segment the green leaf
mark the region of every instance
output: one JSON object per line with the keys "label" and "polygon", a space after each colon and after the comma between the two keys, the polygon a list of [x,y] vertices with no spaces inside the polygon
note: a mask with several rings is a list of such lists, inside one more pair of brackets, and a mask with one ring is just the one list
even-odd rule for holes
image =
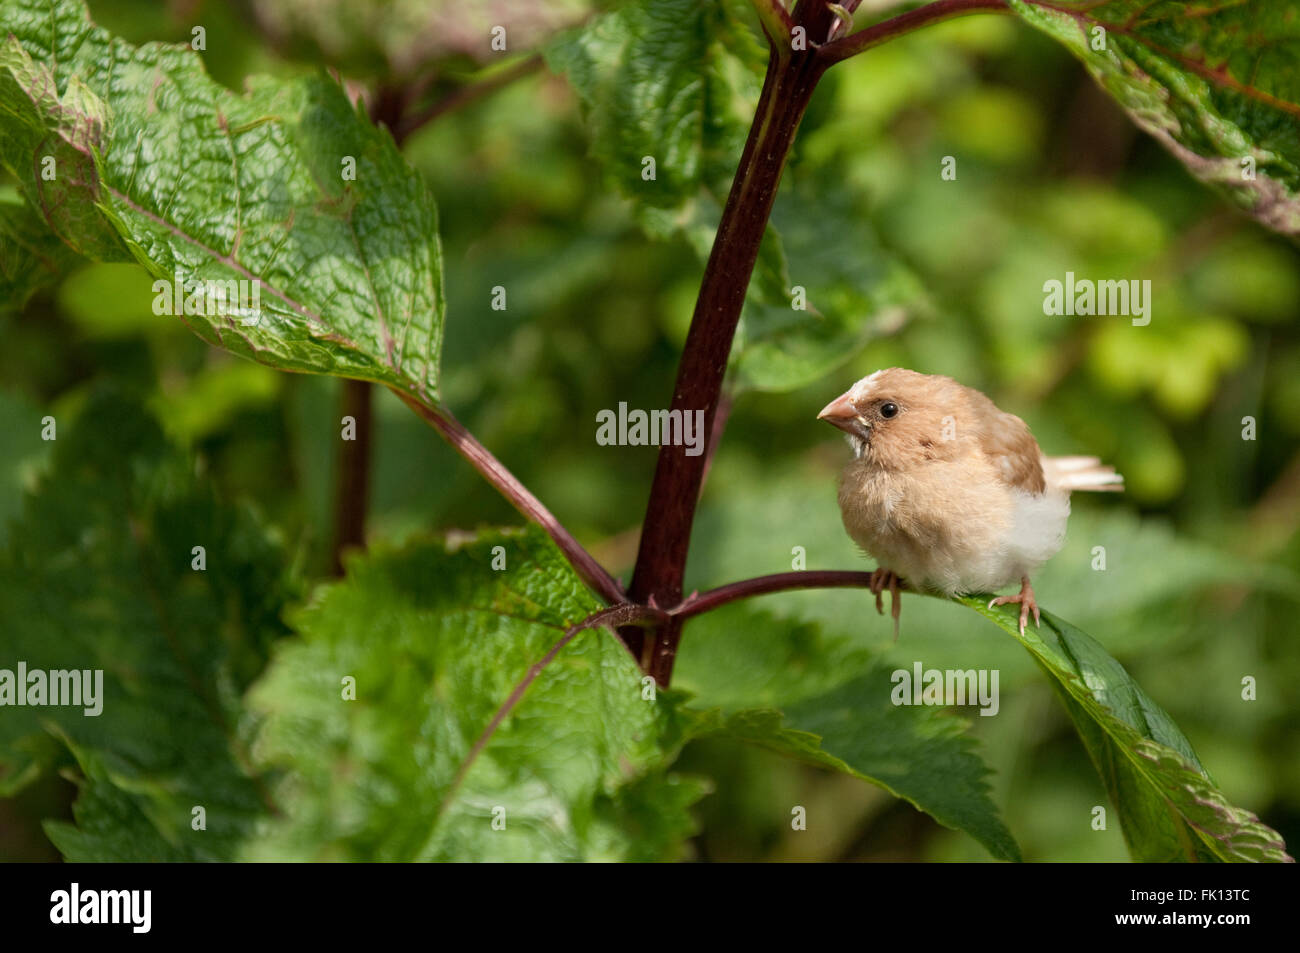
{"label": "green leaf", "polygon": [[[672,212],[651,218],[662,227],[687,229],[695,220],[701,189],[711,190],[713,202],[728,189],[758,97],[765,55],[747,24],[753,14],[742,5],[716,0],[637,0],[557,38],[544,51],[550,69],[565,73],[580,99],[590,132],[591,150],[611,183],[639,206]],[[654,158],[655,178],[643,178],[644,159]]]}
{"label": "green leaf", "polygon": [[[248,512],[221,503],[195,479],[193,461],[167,445],[157,425],[136,401],[105,392],[93,395],[75,423],[60,422],[51,471],[27,502],[0,555],[0,669],[103,671],[99,715],[87,715],[83,706],[5,707],[0,723],[0,769],[12,772],[0,784],[9,793],[60,763],[74,761],[80,794],[74,808],[77,825],[52,824],[49,833],[70,860],[230,860],[266,806],[257,782],[247,770],[240,695],[264,665],[269,644],[287,632],[277,616],[292,593],[284,579],[284,555]],[[206,831],[191,828],[195,806],[206,811]],[[193,569],[195,546],[204,546],[205,570]]]}
{"label": "green leaf", "polygon": [[675,685],[699,696],[692,704],[706,707],[693,730],[697,734],[734,738],[868,781],[913,804],[947,827],[968,832],[1000,860],[1020,860],[1019,850],[988,795],[987,767],[976,752],[962,720],[932,708],[894,705],[891,671],[875,661],[851,639],[824,636],[818,628],[779,619],[735,604],[691,621],[677,664]]}
{"label": "green leaf", "polygon": [[[657,240],[684,239],[703,263],[707,259],[758,102],[767,53],[752,26],[756,21],[750,6],[739,0],[636,0],[560,36],[545,48],[549,68],[565,74],[577,94],[588,127],[592,153],[609,184],[632,202],[634,215],[646,233]],[[768,226],[750,291],[769,303],[789,301],[789,280],[780,235]],[[648,159],[654,159],[653,177],[648,177]]]}
{"label": "green leaf", "polygon": [[[326,588],[296,620],[303,641],[285,645],[249,699],[266,718],[255,751],[260,764],[285,773],[275,792],[283,814],[248,851],[256,859],[433,860],[499,860],[668,859],[679,853],[693,826],[687,808],[706,791],[699,781],[672,777],[665,769],[685,736],[670,697],[643,701],[641,672],[616,636],[603,628],[565,633],[600,607],[545,536],[536,529],[525,532],[485,532],[457,549],[438,542],[418,542],[399,550],[376,550],[351,562],[347,581]],[[355,679],[355,700],[343,699],[346,678]],[[517,690],[523,693],[514,707],[502,708]],[[486,731],[504,709],[499,728]]]}
{"label": "green leaf", "polygon": [[[99,260],[132,256],[168,287],[179,273],[187,298],[196,282],[244,281],[242,310],[219,306],[212,291],[195,296],[183,319],[206,341],[278,368],[369,379],[391,385],[427,403],[438,400],[438,364],[443,324],[443,296],[436,207],[423,182],[404,162],[387,132],[373,127],[336,82],[322,75],[290,80],[250,77],[245,95],[234,95],[207,77],[199,57],[187,48],[155,44],[133,47],[93,25],[78,0],[0,0],[0,17],[10,35],[0,54],[0,156],[34,207],[44,209],[48,226],[71,247]],[[39,174],[42,156],[53,153],[59,175],[48,183]]]}
{"label": "green leaf", "polygon": [[[797,170],[791,187],[780,193],[749,292],[732,356],[739,387],[772,392],[790,391],[821,380],[857,355],[871,340],[896,332],[921,305],[925,296],[917,277],[880,244],[867,213],[846,190],[826,188],[818,179],[822,171]],[[797,285],[802,291],[804,308],[796,308],[791,294]],[[779,249],[767,250],[772,241],[779,242]]]}
{"label": "green leaf", "polygon": [[95,207],[100,192],[94,154],[103,147],[109,119],[108,106],[75,75],[66,78],[64,93],[60,96],[53,73],[31,57],[12,32],[0,47],[0,112],[7,136],[0,140],[0,162],[16,176],[31,207],[41,209],[47,224],[72,248],[86,256],[112,260],[124,258],[127,252],[109,223],[105,222]]}
{"label": "green leaf", "polygon": [[0,313],[20,310],[35,292],[55,282],[78,263],[79,257],[46,228],[43,222],[27,204],[7,189],[0,189]]}
{"label": "green leaf", "polygon": [[1043,628],[1028,628],[1023,636],[1018,629],[1018,607],[989,609],[984,598],[968,597],[958,599],[1017,637],[1050,676],[1120,814],[1122,828],[1135,861],[1207,860],[1230,861],[1290,861],[1283,839],[1249,811],[1232,806],[1215,785],[1175,723],[1090,636],[1047,612],[1042,613]]}
{"label": "green leaf", "polygon": [[[1291,236],[1300,234],[1300,76],[1295,66],[1300,23],[1292,0],[1255,0],[1216,4],[1139,0],[1051,5],[1033,0],[1010,0],[1010,7],[1032,25],[1061,42],[1081,60],[1101,85],[1129,114],[1136,124],[1167,147],[1196,177],[1219,188],[1268,227]],[[1104,49],[1092,49],[1098,28],[1105,30]]]}

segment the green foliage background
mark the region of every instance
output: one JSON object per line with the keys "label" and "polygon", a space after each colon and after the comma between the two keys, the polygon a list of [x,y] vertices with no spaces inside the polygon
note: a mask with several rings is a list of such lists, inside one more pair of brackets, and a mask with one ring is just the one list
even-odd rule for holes
{"label": "green foliage background", "polygon": [[[1067,546],[1034,583],[1044,606],[1098,638],[1176,721],[1231,802],[1254,811],[1293,845],[1300,837],[1300,651],[1295,620],[1300,563],[1300,267],[1297,251],[1208,190],[1122,113],[1064,48],[1009,17],[978,17],[933,27],[847,62],[828,73],[801,128],[774,218],[782,247],[766,249],[737,357],[735,402],[697,521],[688,588],[790,569],[795,546],[815,569],[864,566],[839,524],[834,480],[848,452],[814,413],[858,376],[891,364],[958,377],[1025,418],[1048,453],[1098,453],[1128,477],[1124,498],[1076,499]],[[403,149],[439,204],[447,319],[439,388],[443,401],[617,574],[629,574],[656,450],[595,446],[595,413],[605,407],[665,407],[701,272],[698,253],[739,147],[726,127],[703,132],[704,160],[655,202],[640,203],[592,152],[579,97],[565,78],[541,71],[421,129]],[[219,527],[228,547],[268,570],[228,592],[177,594],[198,617],[258,591],[300,604],[328,572],[341,381],[274,371],[207,346],[177,321],[153,316],[148,274],[133,263],[83,265],[0,323],[0,545],[31,553],[97,486],[55,483],[63,495],[10,524],[64,452],[65,422],[96,411],[120,453],[164,458],[164,475],[194,459],[214,497],[191,500],[161,477],[122,482],[164,529],[178,512]],[[778,595],[687,627],[677,684],[721,707],[746,684],[742,648],[726,638],[813,623],[836,635],[812,655],[830,669],[842,653],[869,652],[881,667],[1000,668],[1001,715],[971,720],[1002,816],[1026,859],[1125,860],[1119,824],[1091,831],[1090,807],[1109,802],[1067,715],[1025,650],[974,613],[930,599],[907,598],[899,642],[860,591]],[[616,854],[639,797],[672,803],[665,843],[697,826],[684,855],[701,859],[989,859],[985,847],[855,778],[733,743],[722,733],[686,743],[670,779],[640,741],[600,739],[652,769],[603,805],[576,835],[587,852]],[[207,26],[206,70],[235,91],[248,73],[312,76],[323,63],[364,80],[402,76],[401,31],[355,44],[294,27],[291,15],[254,30],[243,4],[114,2],[90,3],[94,20],[134,43],[188,40],[192,22]],[[418,533],[519,523],[516,513],[392,394],[377,389],[370,538],[392,544]],[[72,818],[73,785],[50,774],[0,805],[0,859],[49,859],[90,847],[47,817]],[[1153,279],[1155,307],[1149,328],[1107,318],[1045,318],[1041,282],[1065,273]],[[237,693],[286,624],[254,601],[242,608],[239,648],[209,660]],[[455,846],[392,821],[381,830],[334,832],[355,856],[455,856]],[[824,322],[790,332],[779,279],[784,268],[824,305]],[[111,400],[142,403],[159,419],[161,434],[114,431]],[[464,49],[427,50],[448,90],[482,68]],[[302,687],[292,663],[258,688],[264,711]],[[800,693],[773,685],[763,699],[796,717],[818,675],[801,670]],[[741,56],[726,79],[741,116],[760,79]],[[328,819],[303,817],[276,833],[280,844],[312,843]],[[256,794],[209,777],[237,825]],[[382,783],[415,798],[429,779],[384,777],[364,793],[391,810]],[[104,542],[102,574],[136,558],[126,539]],[[301,654],[330,652],[330,632],[311,628],[312,608],[293,620],[312,635]],[[336,738],[345,728],[307,713],[296,729]],[[379,613],[358,592],[332,591],[360,619]],[[112,760],[72,772],[91,793]],[[818,822],[792,833],[789,805],[804,804]],[[55,450],[38,438],[45,414],[61,421]],[[571,856],[568,842],[528,846],[541,857]],[[31,763],[73,764],[53,748],[30,752]],[[492,286],[508,287],[508,311],[489,308]],[[1258,679],[1258,701],[1240,701],[1244,675]],[[955,183],[938,176],[947,155],[959,157]],[[34,585],[11,561],[0,580]],[[14,185],[2,183],[0,208],[17,207]],[[1242,440],[1242,417],[1257,419],[1257,440]],[[1106,547],[1106,572],[1093,571],[1094,546]],[[202,758],[203,736],[174,758]],[[122,645],[142,629],[118,618]],[[550,64],[572,67],[573,49]]]}

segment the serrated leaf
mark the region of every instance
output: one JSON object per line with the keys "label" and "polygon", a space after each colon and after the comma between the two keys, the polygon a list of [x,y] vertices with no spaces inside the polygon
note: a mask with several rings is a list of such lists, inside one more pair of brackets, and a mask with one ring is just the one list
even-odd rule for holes
{"label": "serrated leaf", "polygon": [[35,62],[12,32],[0,46],[0,111],[6,134],[0,141],[0,162],[17,177],[30,205],[41,210],[48,225],[67,245],[86,256],[115,261],[127,257],[126,249],[111,226],[95,209],[101,194],[95,156],[103,147],[109,116],[108,106],[74,75],[67,78],[62,96],[53,72],[43,64]]}
{"label": "serrated leaf", "polygon": [[1042,628],[1029,627],[1022,636],[1018,628],[1018,606],[991,609],[978,596],[958,599],[1018,638],[1053,680],[1117,809],[1134,861],[1206,860],[1231,861],[1290,861],[1283,839],[1251,812],[1232,806],[1201,765],[1187,739],[1167,713],[1156,704],[1112,657],[1090,636],[1049,613],[1042,612]]}
{"label": "serrated leaf", "polygon": [[[277,617],[290,592],[284,580],[283,555],[249,513],[217,502],[208,488],[197,483],[191,459],[167,445],[158,426],[136,401],[107,392],[94,395],[75,422],[60,421],[51,469],[16,521],[0,557],[0,669],[102,671],[101,714],[85,715],[85,706],[6,706],[0,719],[0,763],[27,766],[26,782],[54,761],[40,754],[41,738],[53,739],[75,759],[80,794],[74,808],[77,826],[57,824],[50,832],[70,860],[229,860],[266,805],[244,763],[239,695],[264,664],[269,643],[287,631]],[[191,828],[195,806],[206,809],[206,831]],[[193,569],[194,546],[204,546],[205,570]]]}
{"label": "serrated leaf", "polygon": [[[674,212],[657,218],[661,226],[690,227],[702,189],[711,190],[714,201],[725,192],[736,167],[761,84],[761,66],[765,57],[731,3],[718,0],[635,0],[553,40],[544,51],[550,69],[565,74],[579,97],[590,130],[591,150],[615,188],[641,206]],[[654,158],[655,177],[643,178],[644,159]]]}
{"label": "serrated leaf", "polygon": [[1295,65],[1300,43],[1300,20],[1292,0],[1250,0],[1212,3],[1139,0],[1049,4],[1031,0],[1010,0],[1010,7],[1032,25],[1061,42],[1083,62],[1105,91],[1114,97],[1136,123],[1173,153],[1198,179],[1217,186],[1269,228],[1293,236],[1300,234],[1300,74]]}
{"label": "serrated leaf", "polygon": [[[751,27],[753,11],[737,0],[636,0],[554,39],[544,51],[550,69],[564,73],[577,94],[589,132],[592,153],[610,184],[633,203],[633,216],[648,235],[657,240],[684,239],[703,263],[710,254],[722,211],[758,101],[766,52]],[[771,302],[788,300],[789,281],[780,237],[770,225],[764,239],[750,290]],[[652,177],[646,160],[654,161]]]}
{"label": "serrated leaf", "polygon": [[[242,303],[250,302],[258,281],[260,306],[248,313],[215,306],[210,298],[195,300],[202,313],[183,316],[203,339],[277,368],[370,379],[391,385],[427,403],[437,401],[443,301],[436,207],[421,179],[405,164],[388,134],[370,124],[337,83],[322,76],[285,80],[251,77],[244,95],[233,94],[206,76],[199,56],[186,48],[155,44],[133,47],[93,25],[79,0],[1,0],[0,19],[9,35],[0,58],[0,123],[6,144],[0,155],[31,201],[45,212],[46,222],[65,242],[94,258],[134,257],[165,283],[245,281]],[[48,183],[39,176],[40,156],[54,149],[60,176]]]}
{"label": "serrated leaf", "polygon": [[791,622],[741,606],[729,606],[692,621],[680,652],[674,685],[697,695],[691,706],[706,709],[693,729],[696,734],[729,737],[860,778],[905,799],[946,826],[969,833],[999,859],[1020,860],[1019,850],[988,795],[987,767],[976,752],[962,720],[930,708],[898,706],[891,701],[892,673],[847,639],[824,636],[817,627]]}
{"label": "serrated leaf", "polygon": [[[585,630],[566,640],[566,631],[600,607],[545,536],[536,529],[525,532],[486,532],[455,550],[440,542],[422,542],[353,560],[346,581],[328,588],[296,620],[303,642],[285,646],[249,698],[266,719],[255,751],[260,764],[285,773],[275,793],[284,813],[248,851],[256,859],[439,860],[504,860],[663,859],[675,857],[693,826],[687,808],[706,790],[698,781],[673,778],[665,770],[682,738],[670,700],[643,701],[641,672],[615,635],[604,629]],[[516,691],[523,693],[494,731],[486,731]],[[355,702],[343,698],[343,678],[355,679]],[[543,665],[530,682],[526,677],[533,665]]]}

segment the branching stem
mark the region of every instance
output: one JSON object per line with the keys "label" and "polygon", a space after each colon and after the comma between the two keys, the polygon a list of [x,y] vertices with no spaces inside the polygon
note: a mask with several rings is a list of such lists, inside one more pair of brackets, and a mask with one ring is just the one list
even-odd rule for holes
{"label": "branching stem", "polygon": [[819,54],[830,63],[838,62],[881,44],[889,40],[927,25],[975,13],[988,12],[1007,13],[1009,9],[1006,0],[937,0],[830,42],[821,47]]}
{"label": "branching stem", "polygon": [[[758,107],[727,199],[703,277],[675,383],[671,408],[684,414],[704,410],[707,455],[687,456],[681,447],[663,446],[658,457],[632,580],[627,593],[534,496],[445,409],[426,405],[399,393],[403,400],[425,419],[526,517],[546,530],[586,584],[612,605],[611,623],[640,608],[637,623],[619,629],[625,644],[659,685],[668,686],[684,621],[735,599],[790,589],[869,586],[871,573],[850,571],[810,571],[775,574],[739,582],[681,599],[695,509],[725,414],[719,416],[723,385],[737,324],[794,136],[822,74],[835,63],[920,27],[975,12],[1006,12],[1008,0],[937,0],[849,35],[840,36],[860,1],[799,0],[790,11],[781,0],[751,0],[770,43],[770,56]],[[453,106],[531,71],[541,62],[531,58],[474,88],[467,88]],[[398,122],[399,138],[450,107],[445,102]]]}

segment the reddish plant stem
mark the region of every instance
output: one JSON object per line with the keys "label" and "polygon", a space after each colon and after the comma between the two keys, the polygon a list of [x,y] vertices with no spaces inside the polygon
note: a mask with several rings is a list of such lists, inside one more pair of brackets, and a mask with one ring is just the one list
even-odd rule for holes
{"label": "reddish plant stem", "polygon": [[429,407],[410,396],[394,389],[398,397],[431,425],[490,483],[524,516],[544,529],[566,557],[585,584],[612,605],[628,602],[627,597],[617,582],[577,541],[549,510],[447,410]]}
{"label": "reddish plant stem", "polygon": [[[669,615],[681,620],[705,613],[735,600],[782,591],[821,588],[864,588],[870,585],[872,573],[861,571],[812,570],[787,572],[748,579],[692,595],[675,608],[669,610]],[[907,589],[906,583],[900,581],[900,588]]]}
{"label": "reddish plant stem", "polygon": [[862,52],[895,37],[930,24],[970,14],[984,12],[1009,12],[1007,0],[937,0],[823,45],[818,54],[829,63],[837,62]]}
{"label": "reddish plant stem", "polygon": [[[734,333],[794,134],[827,63],[816,56],[815,49],[771,55],[758,108],[730,191],[703,278],[679,368],[671,408],[684,414],[704,410],[706,446],[711,441]],[[664,446],[659,454],[629,595],[635,601],[661,607],[680,603],[693,518],[709,455],[686,456],[681,447]],[[660,686],[668,686],[681,630],[681,619],[673,619],[652,632],[624,631],[625,642]],[[807,28],[810,37],[828,29],[833,15],[822,3],[809,3],[796,9],[794,20]]]}
{"label": "reddish plant stem", "polygon": [[335,576],[343,576],[342,556],[347,549],[365,549],[365,528],[369,495],[372,436],[372,386],[369,382],[349,379],[342,382],[341,417],[353,417],[355,430],[355,440],[341,440],[338,458],[338,478],[336,486],[336,521],[331,570]]}
{"label": "reddish plant stem", "polygon": [[784,5],[783,0],[750,0],[759,18],[760,24],[774,51],[783,57],[789,48],[788,38],[793,28],[793,23]]}
{"label": "reddish plant stem", "polygon": [[479,81],[463,86],[420,110],[401,117],[390,128],[399,143],[422,126],[447,113],[458,109],[540,69],[544,62],[542,54],[534,54]]}
{"label": "reddish plant stem", "polygon": [[[838,22],[838,14],[829,7],[828,0],[798,0],[792,12],[793,23],[804,27],[812,46],[818,48],[829,39]],[[857,2],[850,5],[856,8]]]}

